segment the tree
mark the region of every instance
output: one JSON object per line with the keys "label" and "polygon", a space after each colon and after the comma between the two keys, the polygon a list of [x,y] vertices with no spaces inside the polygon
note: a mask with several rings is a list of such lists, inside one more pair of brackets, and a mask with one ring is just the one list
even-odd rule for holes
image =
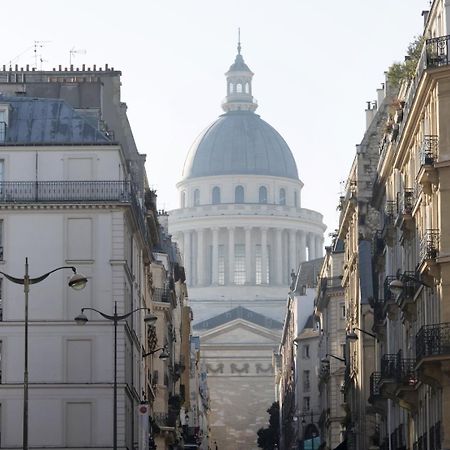
{"label": "tree", "polygon": [[412,80],[415,74],[418,62],[420,58],[424,42],[423,36],[416,36],[413,41],[409,44],[404,62],[400,63],[396,62],[389,67],[387,75],[389,83],[394,87],[398,87],[403,82]]}
{"label": "tree", "polygon": [[260,428],[257,432],[258,437],[257,442],[258,446],[264,450],[272,450],[278,448],[279,434],[279,402],[274,402],[267,411],[269,414],[269,426],[266,428]]}

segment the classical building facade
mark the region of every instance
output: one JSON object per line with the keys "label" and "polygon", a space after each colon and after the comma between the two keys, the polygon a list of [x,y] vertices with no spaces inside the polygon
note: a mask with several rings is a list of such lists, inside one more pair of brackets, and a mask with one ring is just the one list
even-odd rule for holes
{"label": "classical building facade", "polygon": [[[190,359],[190,310],[184,300],[187,293],[184,274],[175,246],[159,227],[155,193],[149,189],[144,166],[145,156],[138,153],[120,94],[120,72],[108,68],[76,69],[38,71],[22,69],[0,71],[0,142],[0,237],[1,335],[0,432],[2,448],[111,448],[116,435],[118,448],[148,450],[157,440],[159,449],[168,449],[183,441],[179,414],[189,387]],[[58,270],[30,288],[28,322],[28,402],[24,393],[25,366],[24,321],[25,315],[23,287],[8,279],[5,274],[21,279],[27,257],[30,277],[34,278],[63,266],[74,267],[88,278],[86,289],[76,292],[67,287],[71,269]],[[117,348],[114,343],[113,314],[124,315],[134,311],[131,315],[117,322]],[[115,372],[117,376],[117,434],[113,425]],[[84,306],[88,323],[82,328],[74,320]],[[148,309],[158,318],[154,324],[143,323]],[[159,360],[163,348],[169,351],[168,360]],[[24,419],[25,404],[28,404],[28,420]],[[113,369],[117,349],[117,372]]]}
{"label": "classical building facade", "polygon": [[255,113],[257,104],[252,92],[252,73],[243,60],[239,45],[236,59],[226,74],[226,97],[222,105],[225,112],[198,137],[189,151],[184,167],[182,180],[177,184],[180,195],[180,208],[171,212],[169,218],[169,230],[179,244],[183,253],[196,332],[201,335],[202,357],[208,368],[208,382],[211,398],[211,431],[220,449],[256,449],[256,430],[266,424],[266,410],[273,401],[272,351],[279,345],[287,286],[291,283],[290,274],[303,261],[321,256],[324,230],[321,214],[301,207],[302,183],[299,179],[296,164],[288,145],[278,133]]}

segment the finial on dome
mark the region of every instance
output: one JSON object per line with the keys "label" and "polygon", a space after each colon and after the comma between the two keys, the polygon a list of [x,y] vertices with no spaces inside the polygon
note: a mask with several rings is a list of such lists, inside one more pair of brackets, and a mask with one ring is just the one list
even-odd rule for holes
{"label": "finial on dome", "polygon": [[240,28],[238,28],[238,45],[237,47],[238,53],[240,56],[241,49],[240,34]]}

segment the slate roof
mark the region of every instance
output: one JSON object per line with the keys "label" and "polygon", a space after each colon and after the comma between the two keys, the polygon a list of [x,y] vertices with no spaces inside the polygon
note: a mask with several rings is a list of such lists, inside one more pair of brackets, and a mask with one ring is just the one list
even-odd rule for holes
{"label": "slate roof", "polygon": [[4,141],[0,142],[0,145],[17,145],[72,144],[111,144],[112,142],[109,138],[67,103],[59,99],[52,99],[21,97],[9,97],[0,95],[0,105],[9,105],[9,118]]}
{"label": "slate roof", "polygon": [[317,286],[317,278],[322,266],[324,257],[319,258],[301,263],[300,267],[296,276],[292,290],[295,292],[301,292],[302,286],[305,286],[309,288],[313,288]]}
{"label": "slate roof", "polygon": [[230,175],[263,175],[283,177],[299,180],[296,163],[289,146],[278,132],[258,115],[251,111],[229,111],[221,116],[201,133],[191,147],[185,162],[183,172],[183,179],[193,178],[205,176]]}
{"label": "slate roof", "polygon": [[203,321],[193,326],[193,330],[203,330],[212,329],[237,319],[243,319],[247,321],[266,328],[280,330],[283,328],[283,324],[276,320],[270,318],[241,306],[238,307]]}

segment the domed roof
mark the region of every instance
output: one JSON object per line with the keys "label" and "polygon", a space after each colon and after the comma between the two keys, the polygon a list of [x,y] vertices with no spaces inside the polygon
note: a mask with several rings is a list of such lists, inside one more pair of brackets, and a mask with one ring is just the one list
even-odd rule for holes
{"label": "domed roof", "polygon": [[183,179],[207,176],[226,175],[262,175],[284,177],[298,180],[298,173],[294,158],[286,142],[276,130],[251,110],[232,110],[222,115],[201,133],[191,147],[184,165],[183,174]]}

